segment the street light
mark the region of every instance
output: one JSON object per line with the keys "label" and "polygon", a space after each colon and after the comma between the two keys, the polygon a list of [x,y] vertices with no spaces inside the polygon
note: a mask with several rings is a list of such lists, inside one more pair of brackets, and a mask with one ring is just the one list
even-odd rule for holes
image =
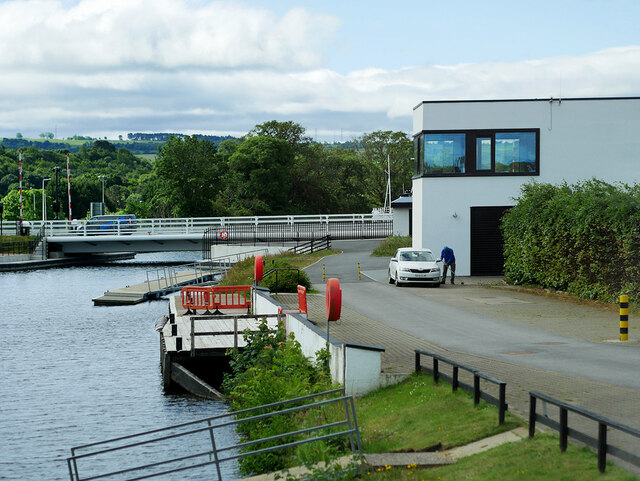
{"label": "street light", "polygon": [[59,220],[59,216],[60,206],[58,200],[58,179],[60,168],[59,166],[56,166],[52,168],[52,172],[55,172],[56,179],[55,180],[55,198],[54,205],[53,209],[55,213],[55,220]]}
{"label": "street light", "polygon": [[[105,200],[105,175],[99,175],[98,178],[100,178],[102,182],[102,204],[104,204]],[[104,210],[104,207],[103,208]]]}
{"label": "street light", "polygon": [[42,215],[43,227],[46,220],[46,199],[45,186],[45,182],[51,180],[51,178],[43,178],[42,181]]}

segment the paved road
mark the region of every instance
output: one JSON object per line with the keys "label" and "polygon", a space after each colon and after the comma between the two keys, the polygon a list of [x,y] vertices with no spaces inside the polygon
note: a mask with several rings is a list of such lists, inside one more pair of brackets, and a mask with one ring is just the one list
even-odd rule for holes
{"label": "paved road", "polygon": [[[624,343],[618,342],[618,311],[614,308],[563,300],[555,296],[533,295],[507,286],[498,278],[459,278],[456,286],[398,288],[387,283],[388,259],[369,257],[378,241],[346,241],[333,243],[334,248],[343,250],[343,254],[328,257],[306,269],[315,287],[323,291],[322,272],[324,263],[327,277],[339,277],[343,295],[342,319],[330,327],[332,336],[340,340],[385,347],[382,357],[383,372],[393,374],[408,373],[413,370],[414,349],[426,349],[471,366],[506,382],[509,410],[527,420],[530,390],[535,390],[631,426],[640,430],[640,331],[631,319],[630,341]],[[640,439],[614,431],[608,434],[610,442],[640,456]],[[309,296],[309,318],[324,328],[324,294]],[[591,421],[570,414],[570,426],[595,437],[598,425]],[[557,408],[543,405],[542,409],[552,418],[558,418]],[[297,295],[281,295],[286,304],[297,305]],[[640,468],[617,462],[635,474],[640,474]],[[358,280],[358,262],[363,277]]]}

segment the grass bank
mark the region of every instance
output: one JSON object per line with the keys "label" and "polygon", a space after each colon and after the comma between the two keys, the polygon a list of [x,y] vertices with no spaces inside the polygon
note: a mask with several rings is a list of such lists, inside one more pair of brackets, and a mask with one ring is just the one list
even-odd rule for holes
{"label": "grass bank", "polygon": [[[308,254],[294,254],[286,252],[278,255],[268,256],[264,257],[265,263],[264,268],[265,272],[273,265],[289,265],[294,268],[302,269],[329,255],[339,254],[341,251],[330,249],[323,250]],[[233,268],[229,270],[225,278],[221,281],[220,285],[252,285],[254,278],[254,258],[251,257],[236,264]]]}
{"label": "grass bank", "polygon": [[407,247],[412,247],[412,238],[409,236],[391,236],[383,240],[380,246],[373,251],[372,256],[377,257],[392,257],[398,248]]}

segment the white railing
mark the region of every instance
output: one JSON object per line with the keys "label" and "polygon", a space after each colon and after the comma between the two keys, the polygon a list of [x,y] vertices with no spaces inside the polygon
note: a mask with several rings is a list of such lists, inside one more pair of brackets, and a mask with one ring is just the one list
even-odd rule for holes
{"label": "white railing", "polygon": [[[29,226],[32,232],[36,232],[44,225],[45,237],[62,236],[124,235],[178,235],[201,234],[210,227],[218,227],[222,229],[229,226],[274,224],[287,225],[306,224],[329,225],[333,223],[339,223],[350,222],[355,224],[368,222],[385,220],[389,221],[393,218],[390,213],[369,213],[367,214],[342,214],[259,216],[242,217],[176,218],[134,219],[133,224],[115,222],[107,228],[103,228],[98,224],[83,220],[65,221],[67,220],[25,221],[23,226]],[[5,235],[15,235],[16,227],[15,221],[4,221],[3,230]]]}

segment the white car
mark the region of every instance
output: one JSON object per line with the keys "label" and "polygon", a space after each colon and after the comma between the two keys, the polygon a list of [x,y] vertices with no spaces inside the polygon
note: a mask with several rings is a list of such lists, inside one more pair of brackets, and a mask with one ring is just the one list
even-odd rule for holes
{"label": "white car", "polygon": [[427,249],[399,248],[389,262],[388,279],[390,284],[394,283],[398,286],[410,283],[426,283],[434,285],[437,287],[441,284],[441,269],[436,259],[431,250]]}

